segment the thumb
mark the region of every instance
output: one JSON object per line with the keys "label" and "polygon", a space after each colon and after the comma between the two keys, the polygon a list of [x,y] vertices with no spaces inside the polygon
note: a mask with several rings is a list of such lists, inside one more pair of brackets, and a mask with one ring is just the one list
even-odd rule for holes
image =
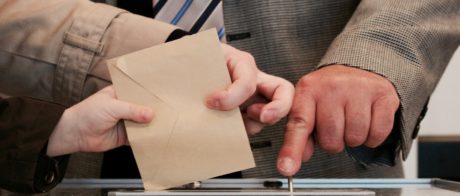
{"label": "thumb", "polygon": [[153,118],[153,112],[151,108],[144,106],[131,103],[119,100],[115,100],[109,110],[110,110],[111,115],[115,118],[119,120],[121,119],[130,120],[140,123],[146,123],[150,122]]}

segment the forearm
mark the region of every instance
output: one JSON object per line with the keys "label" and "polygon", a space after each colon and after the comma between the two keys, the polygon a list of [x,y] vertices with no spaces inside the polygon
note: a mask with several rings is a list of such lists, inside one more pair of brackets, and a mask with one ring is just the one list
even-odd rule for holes
{"label": "forearm", "polygon": [[78,138],[79,138],[77,134],[78,132],[76,129],[81,119],[73,119],[72,115],[70,109],[65,110],[60,119],[57,123],[54,129],[49,138],[48,144],[46,148],[46,155],[52,157],[65,155],[74,153],[79,151]]}
{"label": "forearm", "polygon": [[104,60],[158,44],[163,43],[176,27],[144,17],[132,14],[120,9],[107,5],[94,3],[87,0],[63,1],[58,0],[42,1],[20,1],[9,0],[0,2],[0,40],[1,44],[0,49],[0,92],[14,96],[28,96],[56,102],[69,106],[92,94],[110,84],[110,79]]}
{"label": "forearm", "polygon": [[343,64],[374,72],[385,77],[395,86],[401,101],[400,113],[395,122],[396,137],[400,139],[399,144],[403,151],[403,156],[406,157],[410,147],[412,139],[417,135],[417,125],[423,117],[422,111],[429,97],[433,91],[453,53],[460,43],[460,31],[458,27],[460,19],[460,2],[446,0],[442,1],[362,1],[354,15],[341,34],[337,37],[320,63],[320,67],[332,64]]}

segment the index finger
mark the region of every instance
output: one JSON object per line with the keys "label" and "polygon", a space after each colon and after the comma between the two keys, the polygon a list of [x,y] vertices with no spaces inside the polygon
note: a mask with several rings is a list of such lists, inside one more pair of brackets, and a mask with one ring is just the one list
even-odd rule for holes
{"label": "index finger", "polygon": [[227,61],[228,67],[233,81],[227,89],[218,91],[211,94],[207,97],[207,105],[212,108],[224,110],[229,110],[237,107],[255,93],[256,87],[257,77],[258,70],[253,60],[250,56],[242,55],[238,55],[240,56],[230,57]]}
{"label": "index finger", "polygon": [[311,145],[307,145],[307,141],[311,136],[311,134],[315,123],[316,100],[307,92],[306,92],[301,88],[296,88],[296,92],[292,108],[288,120],[285,132],[284,142],[279,152],[277,167],[281,174],[287,176],[292,176],[297,173],[300,168],[302,160],[308,159],[310,157],[303,157],[305,150],[311,151],[314,149],[306,149],[306,147],[311,147]]}

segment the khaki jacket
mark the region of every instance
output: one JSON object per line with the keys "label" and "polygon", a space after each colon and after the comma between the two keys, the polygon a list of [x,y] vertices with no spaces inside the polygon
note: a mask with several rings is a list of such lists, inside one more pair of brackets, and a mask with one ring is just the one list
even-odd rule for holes
{"label": "khaki jacket", "polygon": [[[163,43],[176,27],[140,16],[132,14],[120,9],[103,4],[98,4],[85,0],[48,0],[44,1],[24,0],[0,0],[0,94],[11,96],[27,96],[50,102],[54,102],[68,107],[110,84],[110,78],[104,60],[158,44]],[[46,142],[47,137],[34,137],[37,141],[30,143],[30,136],[22,134],[18,137],[0,138],[0,142],[7,140],[13,140],[17,144],[15,149],[0,149],[0,150],[22,152],[23,164],[15,167],[9,167],[15,163],[8,161],[8,157],[0,157],[0,167],[13,169],[18,181],[11,179],[10,188],[15,186],[17,191],[46,191],[60,179],[64,173],[57,173],[59,165],[54,165],[50,162],[49,174],[42,171],[33,172],[40,157],[37,153]],[[99,177],[102,158],[102,154],[95,154],[77,153],[70,158],[70,162],[65,177],[90,177],[95,178]],[[45,184],[40,187],[33,187],[34,175],[38,173],[42,173],[40,177]],[[41,130],[43,135],[49,135],[51,130]],[[54,180],[45,180],[52,175]],[[27,143],[33,146],[21,145]],[[28,149],[39,149],[34,151]],[[3,176],[8,178],[13,176]]]}

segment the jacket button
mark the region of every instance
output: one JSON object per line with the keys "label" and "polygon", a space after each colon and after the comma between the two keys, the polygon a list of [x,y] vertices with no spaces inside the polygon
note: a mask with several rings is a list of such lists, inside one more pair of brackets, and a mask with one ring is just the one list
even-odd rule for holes
{"label": "jacket button", "polygon": [[424,118],[426,114],[428,109],[429,99],[429,97],[425,104],[423,109],[417,120],[416,125],[412,134],[412,139],[415,139],[417,136],[420,129],[420,124]]}
{"label": "jacket button", "polygon": [[48,185],[49,184],[53,183],[55,177],[55,173],[52,171],[50,171],[45,177],[45,181]]}

